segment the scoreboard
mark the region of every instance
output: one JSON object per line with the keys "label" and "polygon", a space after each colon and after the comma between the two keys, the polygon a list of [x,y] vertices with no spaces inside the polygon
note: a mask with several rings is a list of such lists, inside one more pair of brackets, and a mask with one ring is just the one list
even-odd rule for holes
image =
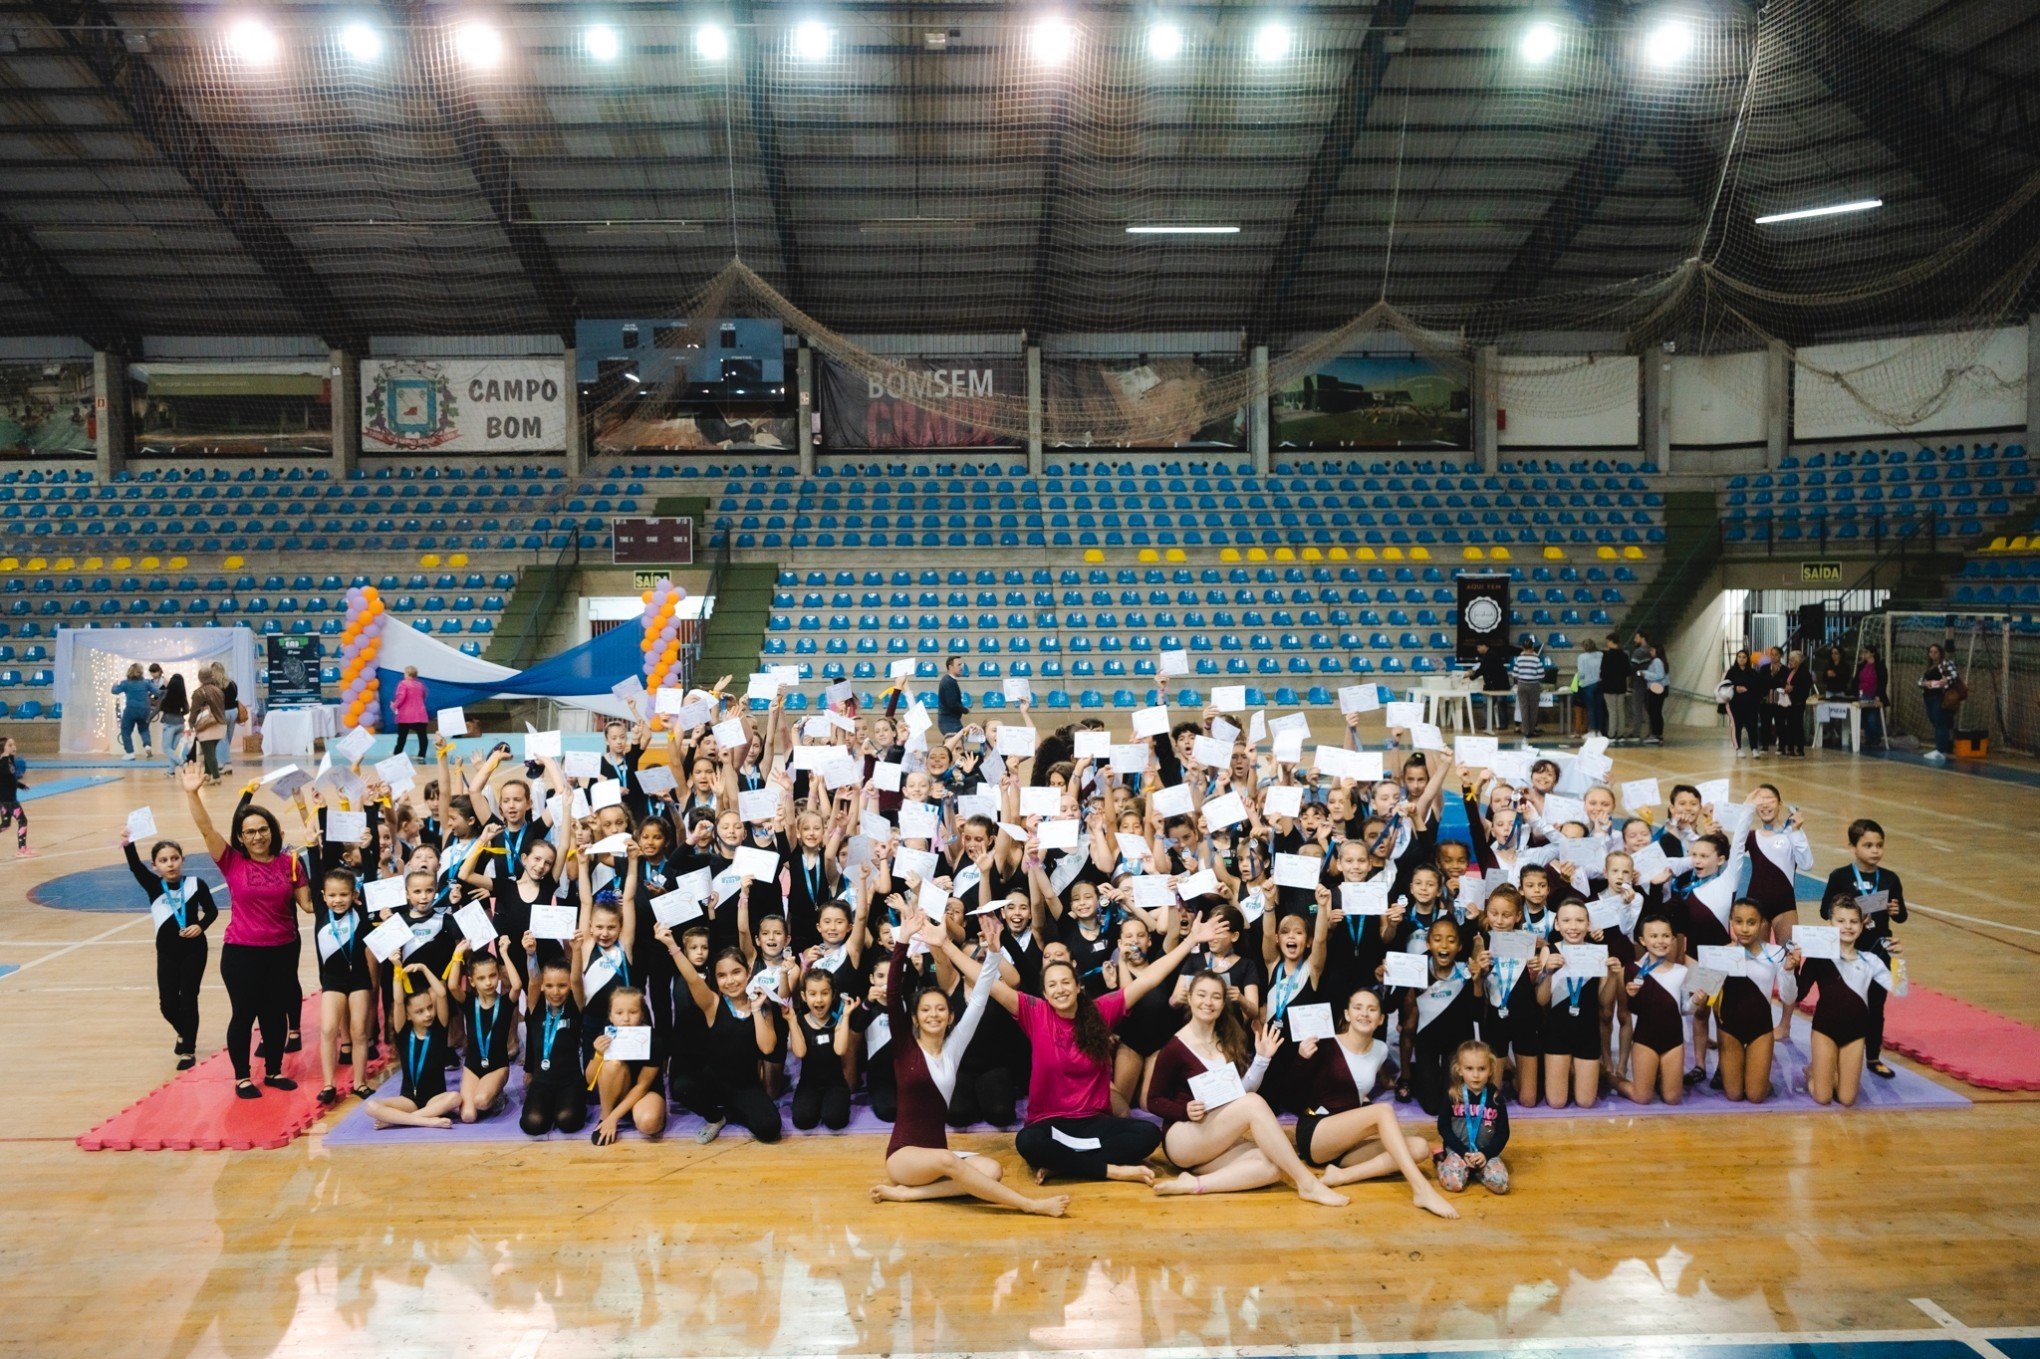
{"label": "scoreboard", "polygon": [[612,563],[619,565],[660,564],[675,565],[691,565],[694,561],[694,521],[691,517],[619,517],[612,520]]}

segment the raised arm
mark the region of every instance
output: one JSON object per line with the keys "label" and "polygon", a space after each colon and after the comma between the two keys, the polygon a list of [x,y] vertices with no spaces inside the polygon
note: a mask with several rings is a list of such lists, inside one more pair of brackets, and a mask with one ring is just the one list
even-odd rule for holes
{"label": "raised arm", "polygon": [[686,985],[695,1004],[710,1025],[714,1023],[718,996],[696,970],[667,925],[660,923],[655,930],[655,937],[667,950],[673,959],[677,972]]}
{"label": "raised arm", "polygon": [[1151,990],[1176,971],[1195,948],[1208,944],[1217,932],[1218,922],[1215,916],[1200,919],[1167,953],[1126,981],[1122,992],[1126,1006],[1130,1009]]}
{"label": "raised arm", "polygon": [[933,951],[939,950],[956,969],[975,984],[979,983],[982,973],[989,968],[995,976],[991,989],[991,997],[1010,1013],[1017,1014],[1020,993],[997,976],[1001,969],[989,957],[983,962],[972,958],[952,940],[943,926],[928,921],[917,936]]}
{"label": "raised arm", "polygon": [[[187,802],[197,828],[209,854],[218,862],[227,852],[229,847],[216,828],[200,796],[200,791],[204,784],[205,776],[203,766],[187,762],[180,768],[180,775],[186,792]],[[282,852],[282,846],[275,846],[277,852]]]}

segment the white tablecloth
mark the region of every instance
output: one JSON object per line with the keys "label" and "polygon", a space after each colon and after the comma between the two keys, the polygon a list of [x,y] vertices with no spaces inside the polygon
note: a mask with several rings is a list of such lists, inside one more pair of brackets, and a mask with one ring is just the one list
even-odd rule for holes
{"label": "white tablecloth", "polygon": [[313,753],[315,740],[335,736],[337,728],[337,708],[328,706],[308,707],[270,710],[263,719],[263,747],[265,755],[308,756]]}

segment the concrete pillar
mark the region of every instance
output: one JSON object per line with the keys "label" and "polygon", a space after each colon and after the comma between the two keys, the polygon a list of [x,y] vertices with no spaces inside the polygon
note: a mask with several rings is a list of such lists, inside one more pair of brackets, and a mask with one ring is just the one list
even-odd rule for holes
{"label": "concrete pillar", "polygon": [[577,479],[584,473],[588,460],[588,430],[585,424],[577,377],[577,350],[568,346],[563,355],[563,390],[565,402],[564,470],[568,479]]}
{"label": "concrete pillar", "polygon": [[131,416],[126,355],[99,350],[94,357],[95,479],[101,483],[110,482],[126,468],[131,449]]}
{"label": "concrete pillar", "polygon": [[810,479],[814,474],[816,464],[813,434],[813,352],[803,343],[796,352],[797,404],[797,455],[799,476]]}
{"label": "concrete pillar", "polygon": [[1670,438],[1669,419],[1671,372],[1671,356],[1660,347],[1652,347],[1641,356],[1641,447],[1644,459],[1660,473],[1670,471]]}
{"label": "concrete pillar", "polygon": [[1249,412],[1249,449],[1251,466],[1256,475],[1265,476],[1271,472],[1270,429],[1270,392],[1268,350],[1267,345],[1256,345],[1250,350],[1251,382]]}
{"label": "concrete pillar", "polygon": [[1766,446],[1766,468],[1777,470],[1787,454],[1791,437],[1793,360],[1790,348],[1782,340],[1771,340],[1766,353],[1764,423]]}
{"label": "concrete pillar", "polygon": [[329,350],[329,370],[333,451],[332,470],[337,480],[351,480],[358,474],[362,447],[363,400],[360,382],[360,361],[358,356],[341,349]]}
{"label": "concrete pillar", "polygon": [[1472,448],[1485,472],[1492,475],[1499,472],[1498,349],[1493,345],[1484,345],[1474,349],[1470,396],[1470,419]]}
{"label": "concrete pillar", "polygon": [[1038,345],[1031,344],[1026,347],[1027,432],[1027,464],[1029,475],[1037,477],[1043,476],[1045,466],[1044,443],[1044,404],[1041,353]]}
{"label": "concrete pillar", "polygon": [[2032,450],[2035,438],[2040,438],[2040,312],[2028,317],[2028,374],[2026,420],[2028,449]]}

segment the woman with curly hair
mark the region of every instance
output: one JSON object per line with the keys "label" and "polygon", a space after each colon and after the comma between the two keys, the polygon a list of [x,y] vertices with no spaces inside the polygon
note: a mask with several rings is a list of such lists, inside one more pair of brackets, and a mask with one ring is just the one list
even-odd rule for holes
{"label": "woman with curly hair", "polygon": [[[1068,961],[1056,960],[1043,964],[1040,997],[1016,991],[1002,980],[994,984],[991,998],[1014,1015],[1031,1044],[1031,1063],[1026,1124],[1016,1136],[1015,1147],[1034,1170],[1037,1184],[1052,1174],[1073,1178],[1154,1182],[1154,1172],[1146,1163],[1161,1142],[1161,1130],[1152,1121],[1111,1115],[1112,1033],[1132,1005],[1166,979],[1172,978],[1193,950],[1207,945],[1219,929],[1215,918],[1205,918],[1192,927],[1174,949],[1095,1001],[1085,993]],[[974,982],[983,965],[952,945],[945,951],[957,968]]]}

